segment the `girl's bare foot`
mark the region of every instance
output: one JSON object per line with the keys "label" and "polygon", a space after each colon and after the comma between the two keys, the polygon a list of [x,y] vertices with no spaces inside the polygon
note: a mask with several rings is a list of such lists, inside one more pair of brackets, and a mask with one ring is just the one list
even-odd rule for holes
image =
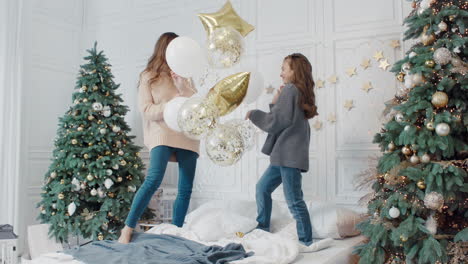
{"label": "girl's bare foot", "polygon": [[130,242],[133,230],[134,229],[127,226],[126,226],[121,230],[121,234],[118,240],[118,242],[124,244],[128,244]]}

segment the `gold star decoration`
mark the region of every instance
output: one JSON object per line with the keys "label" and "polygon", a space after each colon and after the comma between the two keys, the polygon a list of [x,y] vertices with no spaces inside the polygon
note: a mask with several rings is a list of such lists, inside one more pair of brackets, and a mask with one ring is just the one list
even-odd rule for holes
{"label": "gold star decoration", "polygon": [[346,100],[344,104],[344,107],[349,111],[356,106],[354,106],[354,101],[352,100]]}
{"label": "gold star decoration", "polygon": [[314,128],[316,128],[314,129],[318,131],[319,130],[322,128],[322,122],[318,121],[317,119],[313,125]]}
{"label": "gold star decoration", "polygon": [[254,26],[251,25],[241,18],[236,12],[231,5],[230,1],[227,1],[225,5],[218,11],[213,13],[202,13],[198,14],[198,18],[199,17],[206,31],[208,36],[217,28],[230,26],[240,32],[241,35],[245,37],[249,33],[254,30]]}
{"label": "gold star decoration", "polygon": [[328,121],[332,123],[335,123],[337,121],[336,116],[335,114],[331,113],[330,113],[328,117]]}
{"label": "gold star decoration", "polygon": [[334,84],[337,83],[338,79],[339,78],[335,75],[333,75],[329,77],[328,80],[329,82]]}
{"label": "gold star decoration", "polygon": [[400,41],[398,40],[392,40],[390,44],[391,47],[395,48],[395,49],[400,47]]}
{"label": "gold star decoration", "polygon": [[391,65],[389,64],[387,59],[380,61],[380,63],[379,68],[383,69],[384,71],[388,70],[386,69]]}
{"label": "gold star decoration", "polygon": [[352,76],[357,74],[356,71],[356,67],[350,67],[352,68],[348,68],[346,71],[346,73],[347,73],[349,77],[353,77]]}
{"label": "gold star decoration", "polygon": [[383,53],[383,51],[376,51],[373,57],[376,61],[379,61],[384,58]]}
{"label": "gold star decoration", "polygon": [[324,81],[320,79],[319,78],[316,82],[317,89],[318,88],[323,88],[324,86]]}
{"label": "gold star decoration", "polygon": [[367,82],[365,83],[364,83],[361,89],[366,92],[367,92],[368,94],[369,90],[373,89],[371,82]]}
{"label": "gold star decoration", "polygon": [[271,85],[269,85],[269,86],[265,88],[267,94],[272,94],[274,92],[275,88]]}
{"label": "gold star decoration", "polygon": [[367,69],[370,65],[370,60],[368,59],[363,59],[363,60],[360,65],[362,65],[360,66],[364,69]]}

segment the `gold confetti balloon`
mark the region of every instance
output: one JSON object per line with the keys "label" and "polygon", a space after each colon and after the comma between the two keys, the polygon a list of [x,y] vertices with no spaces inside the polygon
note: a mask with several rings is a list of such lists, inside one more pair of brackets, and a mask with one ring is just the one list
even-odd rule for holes
{"label": "gold confetti balloon", "polygon": [[210,65],[216,68],[229,68],[238,63],[241,59],[241,57],[244,51],[244,43],[243,38],[239,32],[231,27],[221,27],[213,30],[213,32],[208,36],[207,43],[207,53],[208,61]]}
{"label": "gold confetti balloon", "polygon": [[187,100],[181,107],[179,111],[177,121],[179,126],[183,132],[186,136],[193,139],[200,140],[207,132],[215,127],[218,121],[218,117],[219,115],[216,107],[212,104],[201,98],[194,97]]}
{"label": "gold confetti balloon", "polygon": [[250,78],[250,72],[240,72],[227,77],[220,81],[212,88],[210,90],[207,96],[207,101],[218,109],[219,115],[223,116],[231,112],[241,104],[247,92],[248,87]]}
{"label": "gold confetti balloon", "polygon": [[218,125],[215,129],[209,132],[206,138],[205,147],[209,158],[216,164],[222,166],[229,166],[235,163],[240,160],[244,151],[244,145],[242,137],[239,132],[235,129],[228,125]]}

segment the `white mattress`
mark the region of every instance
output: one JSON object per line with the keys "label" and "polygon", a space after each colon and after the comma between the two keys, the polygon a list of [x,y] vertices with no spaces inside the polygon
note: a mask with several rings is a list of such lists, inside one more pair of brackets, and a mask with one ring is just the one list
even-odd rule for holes
{"label": "white mattress", "polygon": [[358,236],[356,237],[348,238],[341,240],[335,240],[331,247],[317,252],[309,253],[300,253],[297,257],[293,264],[345,264],[349,263],[354,247],[365,239],[363,236]]}

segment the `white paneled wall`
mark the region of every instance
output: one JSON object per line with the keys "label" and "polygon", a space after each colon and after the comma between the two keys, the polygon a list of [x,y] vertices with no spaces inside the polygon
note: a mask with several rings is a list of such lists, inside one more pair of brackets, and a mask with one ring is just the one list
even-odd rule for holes
{"label": "white paneled wall", "polygon": [[[380,127],[379,114],[383,108],[383,102],[392,97],[397,86],[393,74],[378,68],[378,64],[372,57],[377,50],[382,50],[390,63],[396,62],[406,48],[396,49],[389,46],[390,40],[401,39],[403,18],[409,12],[409,4],[403,0],[231,0],[239,15],[257,28],[245,38],[246,50],[242,63],[235,69],[256,69],[264,75],[266,85],[280,86],[280,69],[283,58],[293,52],[301,52],[311,60],[315,79],[325,80],[335,73],[339,79],[336,84],[325,82],[325,87],[316,90],[319,116],[310,121],[311,125],[317,120],[324,123],[320,131],[312,130],[310,153],[310,171],[302,177],[305,198],[327,200],[354,207],[363,193],[354,189],[353,177],[367,166],[367,157],[379,150],[371,143],[373,135]],[[188,36],[204,44],[206,34],[196,14],[216,11],[224,4],[225,0],[41,0],[24,0],[24,69],[23,73],[21,173],[22,179],[20,216],[23,220],[22,233],[26,225],[34,222],[38,212],[35,205],[39,198],[40,186],[49,163],[58,121],[70,104],[77,73],[85,51],[97,40],[99,49],[103,49],[110,60],[117,83],[121,83],[121,94],[131,110],[126,117],[138,144],[142,145],[141,118],[136,105],[138,75],[144,67],[160,34],[169,31]],[[193,204],[212,199],[253,199],[255,195],[255,184],[269,163],[268,157],[259,153],[266,135],[260,134],[255,149],[246,153],[242,160],[231,168],[216,167],[204,154],[199,160],[197,171]],[[273,95],[263,94],[255,104],[241,107],[226,118],[243,118],[246,112],[254,107],[266,110]],[[177,182],[177,166],[171,165],[164,181],[165,187],[174,188]],[[364,71],[359,65],[364,58],[371,58],[371,67]],[[361,90],[362,84],[369,80],[374,88],[368,94]],[[348,112],[343,106],[344,100],[354,100],[355,108]],[[349,77],[344,72],[351,67],[357,67],[357,76]],[[329,114],[337,114],[337,123],[326,121]],[[282,199],[282,189],[275,193],[276,199]],[[144,150],[142,157],[148,160],[148,151]]]}

